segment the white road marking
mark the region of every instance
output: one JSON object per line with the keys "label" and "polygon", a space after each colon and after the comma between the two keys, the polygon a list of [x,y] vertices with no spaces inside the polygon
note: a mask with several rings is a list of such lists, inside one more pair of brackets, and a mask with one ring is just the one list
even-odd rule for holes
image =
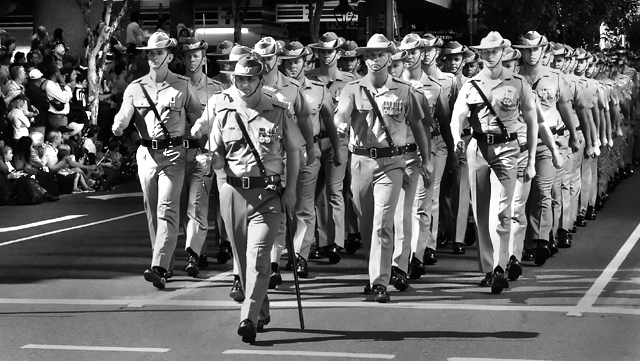
{"label": "white road marking", "polygon": [[120,216],[103,220],[66,228],[61,229],[43,233],[18,239],[0,243],[0,246],[4,246],[24,241],[46,236],[64,232],[82,228],[84,228],[100,224],[118,220],[141,214],[144,214],[145,211],[136,212]]}
{"label": "white road marking", "polygon": [[543,360],[519,359],[507,359],[487,358],[477,358],[457,357],[452,357],[447,359],[449,361],[545,361]]}
{"label": "white road marking", "polygon": [[150,348],[128,347],[111,347],[89,346],[60,345],[50,345],[28,344],[19,348],[24,349],[36,349],[59,350],[66,350],[89,351],[105,351],[128,352],[140,352],[161,353],[165,353],[171,350],[167,348]]}
{"label": "white road marking", "polygon": [[108,194],[96,196],[87,196],[86,198],[101,200],[107,200],[119,198],[138,197],[142,197],[144,193],[140,192],[134,192],[130,193],[109,194]]}
{"label": "white road marking", "polygon": [[380,354],[358,353],[328,352],[304,351],[286,351],[264,350],[237,350],[233,349],[222,352],[225,354],[252,355],[267,355],[290,356],[304,356],[327,357],[338,357],[355,358],[378,359],[394,359],[396,355],[388,354]]}
{"label": "white road marking", "polygon": [[69,215],[57,218],[54,218],[36,222],[9,227],[0,228],[0,233],[10,232],[36,227],[53,223],[60,222],[73,219],[88,216],[85,214],[83,215]]}
{"label": "white road marking", "polygon": [[625,242],[613,259],[608,265],[592,286],[574,308],[566,315],[569,316],[578,317],[582,316],[582,313],[591,308],[603,291],[606,286],[611,280],[616,272],[640,238],[640,223]]}

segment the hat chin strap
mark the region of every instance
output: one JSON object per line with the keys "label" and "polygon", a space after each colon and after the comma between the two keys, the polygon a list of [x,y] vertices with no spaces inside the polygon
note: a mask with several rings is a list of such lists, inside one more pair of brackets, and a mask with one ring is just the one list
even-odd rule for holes
{"label": "hat chin strap", "polygon": [[321,60],[322,64],[328,67],[336,58],[338,54],[338,51],[336,50],[334,55],[330,61],[328,62],[323,61],[325,60]]}
{"label": "hat chin strap", "polygon": [[373,72],[378,72],[384,68],[388,66],[390,58],[392,57],[390,55],[387,59],[387,61],[377,70],[373,70]]}
{"label": "hat chin strap", "polygon": [[499,65],[500,64],[501,64],[503,56],[504,56],[504,52],[503,52],[500,58],[493,67],[491,67],[487,65],[485,60],[483,60],[483,62],[487,68],[492,69],[493,69]]}

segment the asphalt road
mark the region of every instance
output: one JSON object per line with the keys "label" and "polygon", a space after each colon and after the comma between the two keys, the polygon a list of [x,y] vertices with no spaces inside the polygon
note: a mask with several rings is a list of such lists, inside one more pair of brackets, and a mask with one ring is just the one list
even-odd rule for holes
{"label": "asphalt road", "polygon": [[[598,217],[575,235],[572,249],[562,250],[542,267],[524,265],[524,275],[500,295],[492,295],[488,289],[476,286],[480,279],[475,247],[469,247],[465,256],[452,255],[450,247],[438,251],[439,263],[429,267],[429,273],[402,294],[392,289],[390,304],[367,302],[361,293],[367,279],[363,250],[344,256],[338,265],[330,265],[326,260],[310,261],[310,278],[301,281],[306,330],[300,330],[291,273],[283,272],[284,284],[270,293],[273,320],[253,345],[244,344],[236,334],[240,306],[229,298],[231,264],[214,264],[194,279],[182,271],[187,258],[182,237],[176,253],[176,275],[161,292],[143,280],[142,273],[150,263],[151,247],[138,184],[129,184],[108,192],[64,196],[57,203],[0,208],[0,361],[37,360],[365,360],[377,359],[470,361],[475,360],[640,360],[640,256],[636,242],[640,236],[640,176],[634,176],[620,185]],[[207,253],[216,254],[212,242]]]}

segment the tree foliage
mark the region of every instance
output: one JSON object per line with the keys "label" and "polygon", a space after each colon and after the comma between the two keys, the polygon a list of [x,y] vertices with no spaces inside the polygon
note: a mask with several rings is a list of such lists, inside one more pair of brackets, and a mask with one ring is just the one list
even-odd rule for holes
{"label": "tree foliage", "polygon": [[499,0],[480,0],[480,15],[489,29],[500,31],[503,36],[512,39],[529,30],[535,30],[547,36],[550,40],[564,42],[571,45],[579,46],[597,42],[599,37],[599,27],[603,22],[613,28],[621,28],[629,25],[633,14],[638,10],[638,0],[534,0],[513,0],[509,1]]}
{"label": "tree foliage", "polygon": [[234,26],[234,43],[241,43],[241,29],[244,22],[246,18],[249,8],[250,0],[245,0],[243,6],[243,0],[230,0],[231,4],[231,9]]}

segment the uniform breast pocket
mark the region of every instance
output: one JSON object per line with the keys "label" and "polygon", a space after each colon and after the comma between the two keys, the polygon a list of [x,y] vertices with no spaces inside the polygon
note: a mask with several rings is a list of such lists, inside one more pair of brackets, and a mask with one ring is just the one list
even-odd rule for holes
{"label": "uniform breast pocket", "polygon": [[222,138],[224,142],[224,143],[228,144],[229,143],[235,143],[240,141],[244,138],[243,137],[242,131],[236,128],[231,128],[227,129],[223,129],[222,132]]}
{"label": "uniform breast pocket", "polygon": [[260,128],[258,140],[260,144],[260,148],[263,153],[274,154],[279,154],[282,149],[282,130],[278,127],[274,127],[272,128]]}

